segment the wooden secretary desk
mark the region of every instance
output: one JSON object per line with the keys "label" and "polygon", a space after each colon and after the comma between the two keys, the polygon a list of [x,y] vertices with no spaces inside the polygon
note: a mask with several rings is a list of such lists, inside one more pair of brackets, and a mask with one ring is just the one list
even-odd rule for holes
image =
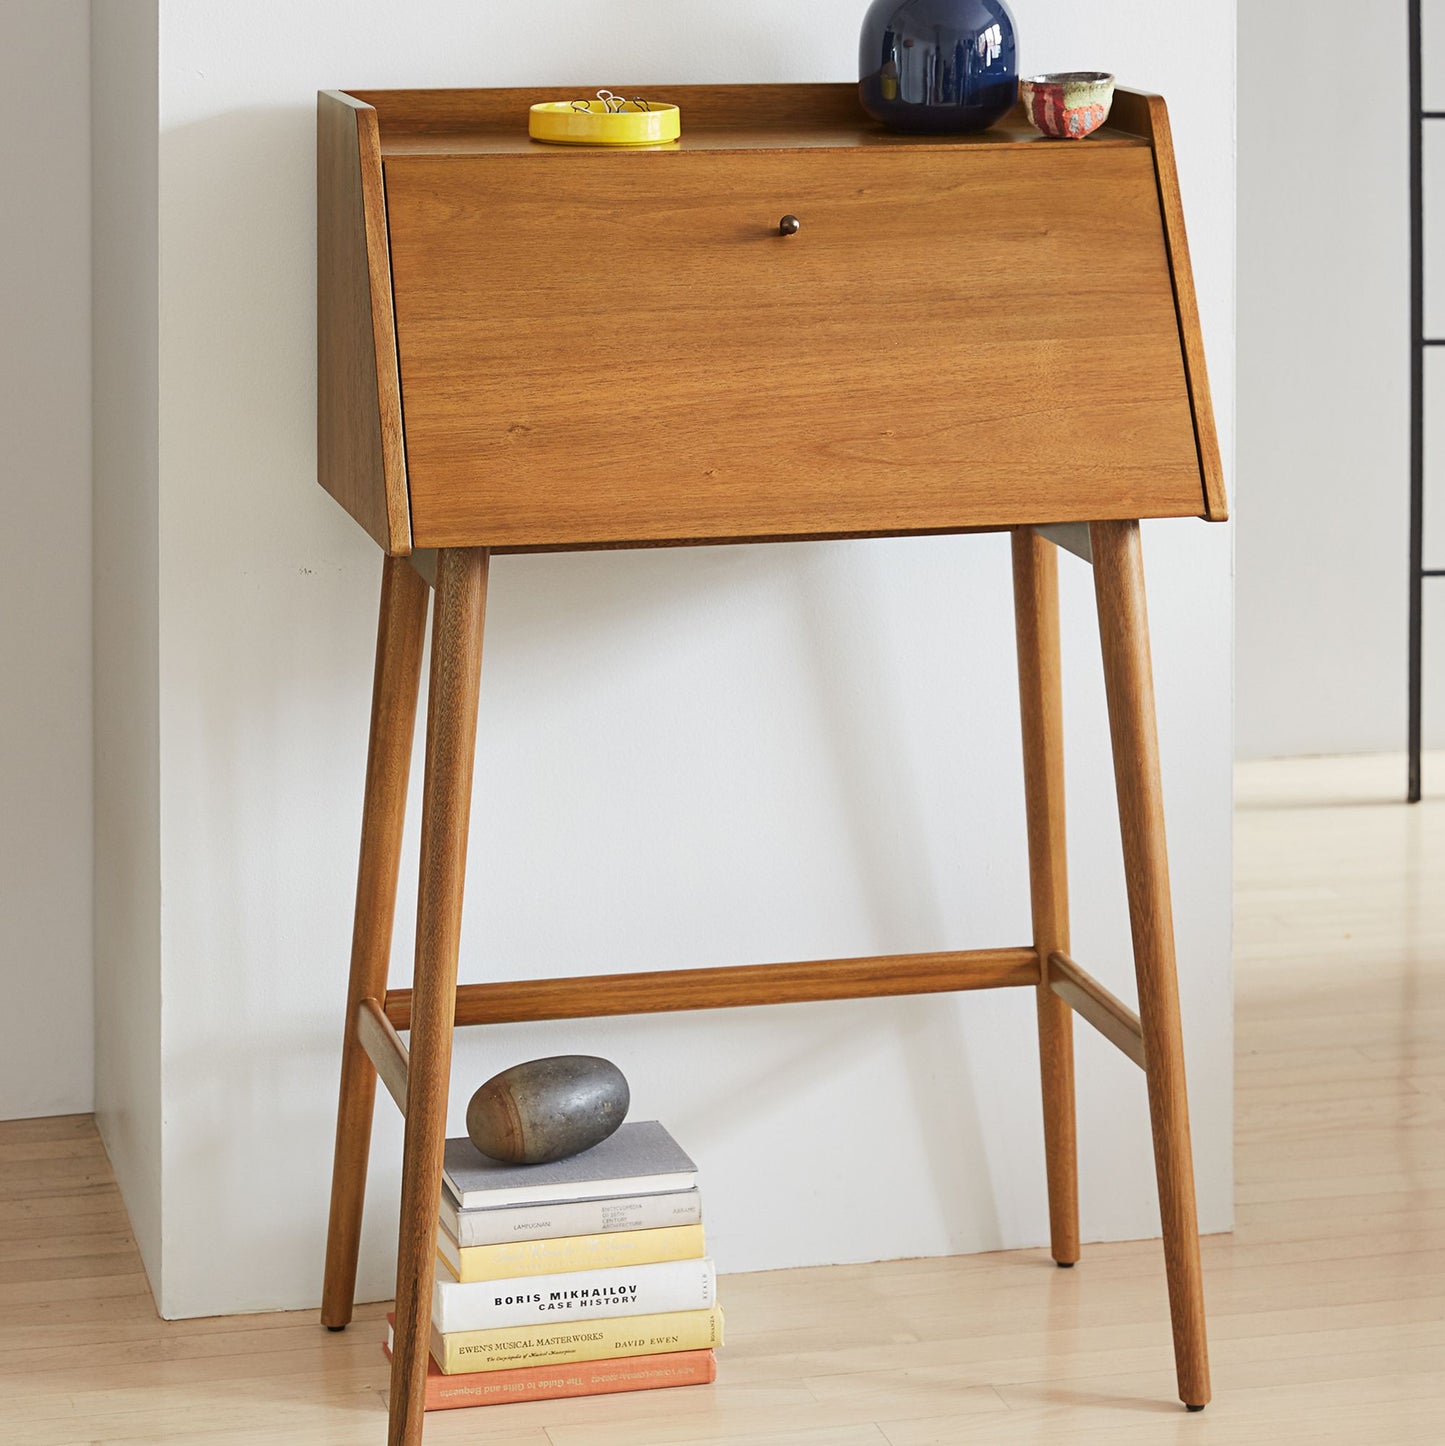
{"label": "wooden secretary desk", "polygon": [[[979,136],[888,135],[861,115],[852,85],[649,87],[682,108],[681,143],[634,151],[550,147],[527,139],[528,105],[568,94],[526,90],[327,92],[318,98],[319,479],[383,549],[381,604],[322,1319],[339,1330],[351,1316],[376,1076],[406,1114],[390,1432],[392,1446],[420,1441],[453,1026],[1015,986],[1036,990],[1053,1258],[1066,1267],[1079,1258],[1071,1018],[1077,1011],[1146,1072],[1181,1400],[1199,1410],[1210,1391],[1138,519],[1227,515],[1166,112],[1161,98],[1121,90],[1108,125],[1085,142],[1046,142],[1016,115]],[[456,986],[488,559],[492,553],[970,532],[1011,531],[1032,903],[1030,943],[987,950]],[[1069,957],[1056,545],[1093,562],[1138,984],[1137,1015]],[[427,612],[434,591],[414,988],[387,989],[397,877]]]}

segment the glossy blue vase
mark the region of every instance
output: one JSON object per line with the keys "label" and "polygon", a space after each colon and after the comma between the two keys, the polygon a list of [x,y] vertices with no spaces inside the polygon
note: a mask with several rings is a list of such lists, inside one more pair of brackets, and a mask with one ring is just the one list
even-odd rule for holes
{"label": "glossy blue vase", "polygon": [[1016,36],[1013,18],[1004,0],[874,0],[864,19],[860,41],[860,100],[866,112],[893,131],[963,134],[984,129],[1010,111],[1017,98]]}

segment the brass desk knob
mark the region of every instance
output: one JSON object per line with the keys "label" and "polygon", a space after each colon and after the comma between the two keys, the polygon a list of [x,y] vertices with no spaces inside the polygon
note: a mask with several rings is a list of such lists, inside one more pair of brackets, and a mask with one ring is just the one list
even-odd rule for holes
{"label": "brass desk knob", "polygon": [[797,215],[787,214],[782,217],[779,223],[779,234],[785,236],[797,234],[801,227],[801,223]]}

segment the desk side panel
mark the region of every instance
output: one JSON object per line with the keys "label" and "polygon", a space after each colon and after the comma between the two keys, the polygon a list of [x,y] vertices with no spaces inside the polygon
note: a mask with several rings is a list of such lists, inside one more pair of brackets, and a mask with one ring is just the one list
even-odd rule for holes
{"label": "desk side panel", "polygon": [[318,480],[386,551],[399,555],[411,551],[411,533],[401,429],[400,396],[378,128],[375,112],[350,96],[326,91],[318,96],[317,130]]}
{"label": "desk side panel", "polygon": [[[386,169],[413,524],[417,546],[531,547],[927,530],[1202,513],[1199,465],[1151,151],[1081,145],[985,149],[582,152],[542,162],[526,155],[389,156]],[[803,218],[798,235],[778,235],[784,212]]]}
{"label": "desk side panel", "polygon": [[1206,366],[1200,317],[1193,278],[1170,126],[1163,96],[1121,88],[1117,90],[1110,123],[1149,140],[1154,152],[1157,182],[1174,287],[1177,312],[1193,414],[1205,500],[1205,516],[1212,521],[1225,521],[1230,515]]}

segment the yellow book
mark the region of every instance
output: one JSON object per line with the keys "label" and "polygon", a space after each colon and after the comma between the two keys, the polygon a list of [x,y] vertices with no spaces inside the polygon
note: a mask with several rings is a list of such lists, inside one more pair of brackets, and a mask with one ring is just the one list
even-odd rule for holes
{"label": "yellow book", "polygon": [[702,1223],[657,1228],[516,1241],[461,1248],[441,1223],[437,1229],[437,1254],[447,1276],[464,1284],[580,1271],[699,1259],[706,1255]]}
{"label": "yellow book", "polygon": [[547,1326],[519,1326],[445,1334],[431,1330],[431,1352],[442,1372],[451,1375],[546,1364],[561,1364],[716,1348],[723,1344],[723,1317],[720,1308],[565,1322]]}

